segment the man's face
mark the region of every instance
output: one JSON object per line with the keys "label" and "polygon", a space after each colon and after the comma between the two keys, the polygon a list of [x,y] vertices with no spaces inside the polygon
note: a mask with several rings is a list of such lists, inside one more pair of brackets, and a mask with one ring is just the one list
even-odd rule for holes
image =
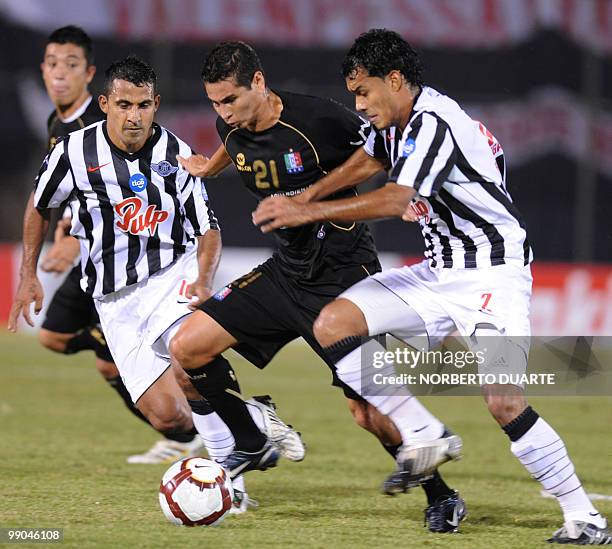
{"label": "man's face", "polygon": [[253,128],[257,120],[257,111],[265,97],[265,83],[261,72],[256,72],[250,87],[238,86],[232,78],[213,83],[205,83],[205,91],[216,113],[232,128]]}
{"label": "man's face", "polygon": [[64,44],[50,43],[46,47],[43,61],[41,65],[42,76],[49,96],[53,103],[61,109],[70,107],[84,94],[95,73],[95,65],[88,66],[83,48],[75,44],[68,43]]}
{"label": "man's face", "polygon": [[359,69],[345,78],[347,89],[355,95],[355,107],[357,111],[365,115],[377,129],[385,129],[397,123],[397,111],[393,89],[392,79],[388,76],[384,78],[369,76],[368,72],[364,69]]}
{"label": "man's face", "polygon": [[159,107],[160,95],[154,95],[153,85],[147,84],[139,86],[125,80],[115,79],[107,96],[101,95],[99,99],[100,108],[107,116],[107,128],[109,136],[115,145],[124,151],[132,153],[141,149],[151,134],[155,113]]}

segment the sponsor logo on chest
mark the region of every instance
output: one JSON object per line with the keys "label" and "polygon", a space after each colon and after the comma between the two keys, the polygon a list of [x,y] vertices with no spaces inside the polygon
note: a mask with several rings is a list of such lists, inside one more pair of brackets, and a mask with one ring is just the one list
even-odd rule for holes
{"label": "sponsor logo on chest", "polygon": [[149,236],[154,236],[159,225],[168,219],[170,215],[168,211],[162,210],[158,210],[156,206],[151,204],[146,207],[143,212],[143,202],[141,198],[137,197],[131,197],[121,201],[114,206],[115,213],[120,217],[116,224],[117,228],[124,232],[138,236],[148,231]]}

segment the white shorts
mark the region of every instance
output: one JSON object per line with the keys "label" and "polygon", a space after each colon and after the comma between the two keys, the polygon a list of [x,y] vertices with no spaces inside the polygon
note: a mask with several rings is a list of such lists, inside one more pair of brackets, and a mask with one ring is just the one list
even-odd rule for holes
{"label": "white shorts", "polygon": [[129,392],[133,402],[137,401],[144,393],[164,372],[168,367],[170,362],[168,346],[172,335],[176,332],[180,324],[191,312],[188,308],[189,301],[185,296],[186,285],[197,278],[198,270],[196,247],[193,246],[173,264],[143,281],[108,295],[99,300],[94,300],[107,343],[124,383]]}
{"label": "white shorts", "polygon": [[[477,269],[449,269],[431,270],[426,260],[418,264],[386,270],[365,279],[351,287],[339,296],[353,302],[364,314],[370,335],[390,333],[405,341],[413,337],[427,335],[431,349],[436,346],[447,336],[456,330],[463,336],[468,337],[474,333],[476,326],[490,326],[507,336],[530,336],[529,316],[532,280],[530,267],[510,264]],[[423,321],[415,324],[414,315],[408,312],[411,307]],[[423,324],[427,333],[423,335]]]}

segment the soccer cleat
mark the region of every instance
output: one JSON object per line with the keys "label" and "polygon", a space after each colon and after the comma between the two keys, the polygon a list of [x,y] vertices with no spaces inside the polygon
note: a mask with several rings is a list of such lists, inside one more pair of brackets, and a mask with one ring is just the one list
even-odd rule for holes
{"label": "soccer cleat", "polygon": [[396,460],[398,465],[396,471],[383,483],[383,491],[388,494],[391,489],[391,495],[406,491],[428,479],[435,469],[447,461],[461,459],[462,441],[460,437],[447,430],[446,429],[440,438],[432,441],[419,442],[414,444],[402,446],[398,451]]}
{"label": "soccer cleat", "polygon": [[264,426],[263,432],[268,438],[279,450],[282,456],[291,461],[299,462],[303,460],[305,456],[305,447],[300,434],[290,425],[284,423],[279,417],[276,411],[276,406],[269,395],[255,396],[245,402],[259,409],[262,415]]}
{"label": "soccer cleat", "polygon": [[395,495],[409,492],[411,488],[417,487],[425,481],[431,479],[432,475],[426,475],[415,480],[411,478],[407,472],[397,469],[384,481],[381,490],[383,494],[391,496],[395,496]]}
{"label": "soccer cleat", "polygon": [[548,543],[583,545],[612,545],[612,532],[605,526],[601,528],[593,524],[581,521],[566,521],[560,530],[555,531],[552,537],[548,539]]}
{"label": "soccer cleat", "polygon": [[171,463],[179,459],[187,457],[195,457],[199,456],[205,451],[205,447],[199,435],[196,435],[192,441],[184,443],[174,441],[167,439],[158,440],[146,453],[129,456],[126,461],[131,464],[150,464]]}
{"label": "soccer cleat", "polygon": [[425,510],[424,524],[428,527],[429,531],[437,533],[454,533],[458,531],[459,524],[465,517],[467,513],[465,502],[456,491],[450,496],[444,496],[437,499],[432,505],[428,506]]}
{"label": "soccer cleat", "polygon": [[230,508],[229,514],[242,514],[246,512],[250,508],[257,508],[259,505],[257,501],[249,498],[247,493],[239,490],[234,489],[234,496],[231,509]]}
{"label": "soccer cleat", "polygon": [[271,443],[268,439],[260,451],[254,452],[247,452],[235,450],[225,459],[222,465],[230,474],[232,480],[242,474],[252,470],[265,470],[269,468],[275,467],[280,457],[280,453],[276,446]]}

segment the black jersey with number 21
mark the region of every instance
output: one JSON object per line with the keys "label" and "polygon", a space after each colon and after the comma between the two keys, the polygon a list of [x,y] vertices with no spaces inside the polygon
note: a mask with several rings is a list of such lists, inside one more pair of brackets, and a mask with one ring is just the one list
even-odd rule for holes
{"label": "black jersey with number 21", "polygon": [[[362,146],[370,129],[369,124],[342,105],[331,100],[293,93],[274,91],[280,97],[283,106],[279,121],[272,127],[260,132],[252,132],[242,128],[232,128],[221,119],[217,118],[217,128],[222,141],[237,169],[245,186],[259,199],[278,194],[293,196],[299,194],[330,171],[342,163],[357,149]],[[363,265],[376,260],[376,250],[368,227],[363,223],[337,224],[326,222],[275,231],[278,247],[276,257],[283,272],[302,284],[318,284],[321,276],[345,265]],[[348,190],[329,198],[354,196],[355,190]]]}

